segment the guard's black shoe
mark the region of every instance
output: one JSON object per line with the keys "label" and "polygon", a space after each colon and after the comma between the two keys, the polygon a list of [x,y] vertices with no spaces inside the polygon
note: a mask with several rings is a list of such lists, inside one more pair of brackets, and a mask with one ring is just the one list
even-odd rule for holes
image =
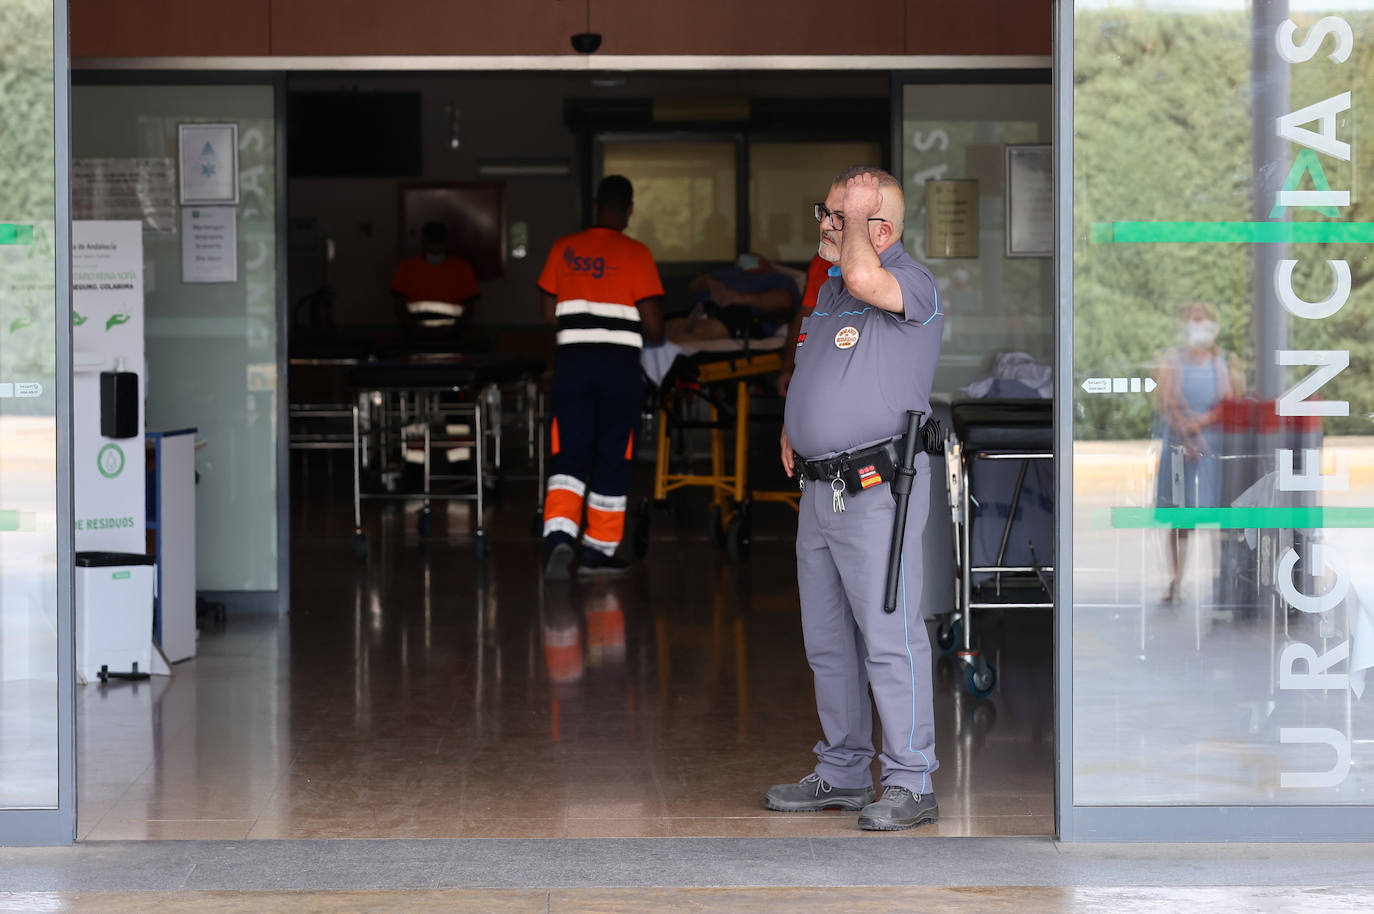
{"label": "guard's black shoe", "polygon": [[573,551],[570,545],[566,543],[559,543],[553,547],[548,556],[544,571],[544,579],[549,582],[564,582],[569,580],[573,555]]}
{"label": "guard's black shoe", "polygon": [[773,785],[766,793],[764,803],[768,809],[785,812],[812,812],[835,808],[857,811],[874,802],[875,792],[872,786],[861,788],[839,788],[828,783],[817,774],[812,773],[799,782]]}
{"label": "guard's black shoe", "polygon": [[858,820],[859,828],[866,830],[891,831],[908,829],[919,825],[936,822],[939,817],[938,806],[933,794],[916,794],[906,788],[897,786],[886,786],[882,799],[863,807]]}
{"label": "guard's black shoe", "polygon": [[608,556],[592,550],[583,549],[578,569],[580,575],[597,576],[621,575],[629,572],[632,567],[631,563],[613,556]]}

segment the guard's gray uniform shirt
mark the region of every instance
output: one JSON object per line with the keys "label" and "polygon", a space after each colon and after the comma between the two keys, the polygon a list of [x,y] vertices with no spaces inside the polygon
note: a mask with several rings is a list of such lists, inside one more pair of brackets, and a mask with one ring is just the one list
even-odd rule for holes
{"label": "guard's gray uniform shirt", "polygon": [[930,413],[929,398],[941,342],[943,319],[937,286],[931,273],[896,243],[879,255],[881,266],[895,277],[902,290],[904,313],[889,312],[856,299],[837,276],[828,279],[820,292],[815,310],[802,322],[795,358],[795,370],[786,401],[785,426],[791,445],[798,454],[810,458],[825,457],[902,435],[906,427],[906,410],[915,409]]}

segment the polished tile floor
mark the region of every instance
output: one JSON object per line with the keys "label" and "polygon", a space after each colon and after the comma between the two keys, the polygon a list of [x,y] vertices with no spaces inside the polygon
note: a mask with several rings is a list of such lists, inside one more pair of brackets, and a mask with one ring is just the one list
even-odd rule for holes
{"label": "polished tile floor", "polygon": [[[434,536],[423,548],[416,537],[414,511],[390,505],[369,512],[370,554],[362,565],[352,556],[350,506],[332,494],[348,482],[341,473],[331,483],[318,465],[295,481],[292,611],[285,619],[239,615],[202,628],[199,657],[151,683],[82,687],[79,699],[79,837],[85,840],[138,839],[770,836],[858,836],[853,814],[772,814],[760,806],[767,785],[808,773],[818,729],[797,614],[790,512],[776,505],[759,508],[752,560],[732,565],[705,534],[705,507],[686,497],[675,512],[657,518],[649,558],[623,580],[547,587],[541,580],[539,544],[529,537],[532,483],[511,480],[491,522],[492,553],[484,568],[473,557],[465,504],[436,511]],[[939,654],[934,668],[940,769],[934,780],[943,816],[939,824],[888,837],[1051,835],[1053,754],[1050,617],[1025,610],[987,619],[979,634],[1002,675],[989,700],[970,699],[957,663]]]}

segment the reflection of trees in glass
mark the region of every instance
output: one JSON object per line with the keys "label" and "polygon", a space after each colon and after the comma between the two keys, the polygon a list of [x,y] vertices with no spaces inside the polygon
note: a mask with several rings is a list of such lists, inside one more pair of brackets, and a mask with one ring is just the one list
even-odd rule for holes
{"label": "reflection of trees in glass", "polygon": [[[47,0],[12,0],[0,5],[0,101],[4,125],[0,133],[0,223],[17,226],[15,242],[0,246],[0,363],[37,379],[55,372],[53,223],[55,218],[53,112],[53,4]],[[5,400],[4,412],[11,414],[33,410],[51,414],[52,398],[46,395],[41,401]]]}
{"label": "reflection of trees in glass", "polygon": [[[1115,9],[1082,11],[1075,18],[1075,360],[1078,377],[1136,377],[1151,373],[1162,350],[1178,341],[1174,313],[1184,301],[1213,301],[1221,311],[1222,347],[1241,356],[1253,381],[1254,262],[1249,245],[1097,245],[1088,243],[1091,223],[1121,220],[1246,221],[1252,219],[1249,12],[1183,13]],[[1331,287],[1325,259],[1347,259],[1352,269],[1353,293],[1340,313],[1323,321],[1288,318],[1290,349],[1350,348],[1352,366],[1321,391],[1324,398],[1351,400],[1353,413],[1365,412],[1374,360],[1374,336],[1369,330],[1374,260],[1367,245],[1291,245],[1289,257],[1299,259],[1294,290],[1309,301],[1325,298]],[[1351,124],[1369,120],[1374,86],[1374,44],[1358,40],[1350,60],[1337,67],[1322,55],[1291,68],[1290,111],[1353,88],[1355,107],[1338,133],[1353,144],[1354,165],[1319,157],[1332,189],[1352,189],[1354,205],[1341,209],[1338,221],[1374,222],[1374,207],[1352,183],[1352,174],[1371,174],[1374,150],[1356,141]],[[1141,397],[1081,397],[1078,408],[1078,437],[1146,437],[1153,405]],[[1356,35],[1374,34],[1374,14],[1344,12]],[[1328,420],[1327,430],[1368,430],[1367,419]],[[1273,184],[1276,190],[1301,147],[1292,144]],[[1291,219],[1325,221],[1322,214],[1292,209]],[[1303,35],[1317,16],[1294,13]]]}

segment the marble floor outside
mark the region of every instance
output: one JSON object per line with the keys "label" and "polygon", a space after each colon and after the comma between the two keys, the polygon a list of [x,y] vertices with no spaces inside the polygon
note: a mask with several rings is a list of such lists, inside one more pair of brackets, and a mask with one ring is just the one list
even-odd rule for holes
{"label": "marble floor outside", "polygon": [[[436,510],[434,536],[422,547],[415,533],[414,506],[370,510],[371,552],[363,565],[353,559],[349,503],[336,496],[348,479],[316,462],[295,478],[292,611],[287,618],[231,615],[225,625],[204,624],[198,657],[152,683],[81,687],[79,698],[79,838],[90,842],[110,839],[806,837],[859,836],[852,813],[778,814],[760,805],[767,785],[808,773],[818,729],[797,612],[790,510],[760,506],[751,561],[733,565],[705,534],[705,503],[685,497],[676,512],[657,517],[649,557],[630,577],[588,584],[545,586],[538,543],[529,536],[532,482],[511,479],[491,517],[492,553],[484,567],[474,559],[465,504]],[[1051,835],[1053,751],[1050,618],[1047,613],[1016,611],[985,618],[978,632],[1001,674],[997,689],[987,701],[970,699],[957,663],[937,651],[935,670],[940,823],[890,837]]]}
{"label": "marble floor outside", "polygon": [[91,912],[117,914],[147,911],[151,907],[169,914],[212,911],[233,914],[267,911],[298,912],[349,911],[364,914],[399,911],[420,912],[482,911],[486,914],[617,914],[621,912],[670,911],[729,914],[792,912],[938,912],[942,914],[1118,914],[1173,914],[1192,911],[1248,911],[1293,914],[1363,914],[1374,901],[1374,890],[1355,888],[1320,889],[1246,887],[1164,888],[1142,887],[919,887],[813,888],[672,888],[566,889],[551,891],[468,889],[408,891],[274,892],[0,893],[0,911]]}

